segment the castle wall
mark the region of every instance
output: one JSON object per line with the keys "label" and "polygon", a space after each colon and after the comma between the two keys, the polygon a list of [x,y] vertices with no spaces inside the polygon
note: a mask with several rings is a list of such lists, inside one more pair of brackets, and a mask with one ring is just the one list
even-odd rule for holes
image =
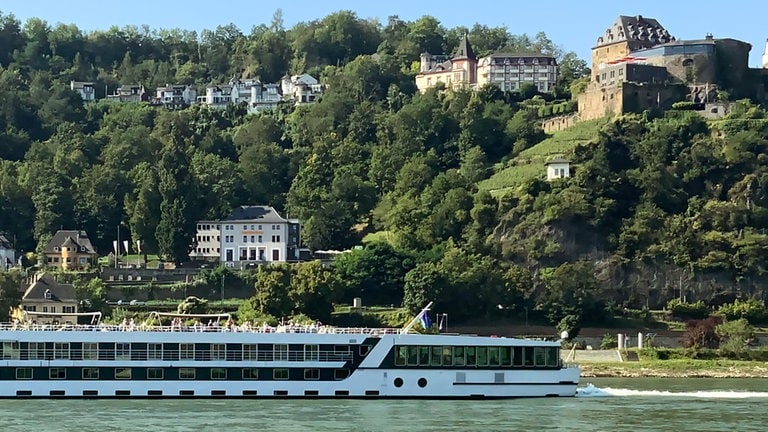
{"label": "castle wall", "polygon": [[589,120],[601,118],[607,115],[612,115],[622,113],[622,87],[618,85],[612,86],[594,87],[579,95],[578,102],[578,110],[580,120]]}
{"label": "castle wall", "polygon": [[569,115],[564,115],[550,118],[542,120],[542,128],[545,133],[550,133],[566,129],[572,126],[581,119],[578,114],[571,114]]}

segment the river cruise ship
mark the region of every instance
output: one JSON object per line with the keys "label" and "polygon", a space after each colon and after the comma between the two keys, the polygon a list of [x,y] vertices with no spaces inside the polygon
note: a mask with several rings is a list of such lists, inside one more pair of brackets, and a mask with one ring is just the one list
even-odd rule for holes
{"label": "river cruise ship", "polygon": [[[446,334],[415,334],[412,329],[417,319],[402,329],[341,328],[322,326],[235,326],[230,324],[186,326],[177,318],[168,325],[136,325],[132,323],[116,326],[93,323],[89,325],[36,325],[30,320],[4,325],[0,329],[2,360],[0,364],[0,398],[428,398],[498,398],[575,396],[580,370],[561,361],[559,342],[510,338]],[[228,319],[225,314],[214,319]]]}

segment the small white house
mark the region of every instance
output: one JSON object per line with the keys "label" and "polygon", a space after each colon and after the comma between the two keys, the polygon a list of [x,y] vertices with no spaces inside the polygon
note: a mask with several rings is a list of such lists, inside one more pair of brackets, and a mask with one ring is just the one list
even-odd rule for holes
{"label": "small white house", "polygon": [[566,178],[571,177],[570,170],[571,172],[571,165],[570,161],[561,157],[558,157],[553,159],[546,163],[547,180]]}

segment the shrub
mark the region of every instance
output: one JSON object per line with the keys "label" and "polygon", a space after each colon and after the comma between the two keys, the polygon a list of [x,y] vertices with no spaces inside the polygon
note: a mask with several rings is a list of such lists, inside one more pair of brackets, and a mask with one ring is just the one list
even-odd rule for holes
{"label": "shrub", "polygon": [[572,314],[566,316],[560,320],[556,327],[558,335],[564,331],[568,333],[568,339],[572,339],[577,336],[581,328],[581,317]]}
{"label": "shrub", "polygon": [[728,321],[733,321],[741,319],[747,320],[751,324],[753,324],[765,322],[768,316],[765,303],[760,300],[751,298],[744,301],[737,299],[732,303],[722,305],[716,312]]}
{"label": "shrub", "polygon": [[602,339],[601,342],[600,347],[604,350],[609,349],[613,349],[618,347],[618,343],[617,339],[614,335],[610,334],[605,334]]}
{"label": "shrub", "polygon": [[673,317],[680,319],[695,320],[700,320],[708,317],[710,313],[708,308],[703,301],[698,301],[694,303],[690,303],[684,302],[676,298],[671,300],[667,304],[667,310],[671,313]]}
{"label": "shrub", "polygon": [[722,319],[718,317],[711,317],[704,319],[687,321],[685,324],[685,331],[681,341],[684,348],[698,349],[702,348],[717,349],[720,343],[720,338],[716,331],[717,326],[722,324]]}
{"label": "shrub", "polygon": [[754,342],[754,329],[746,319],[742,318],[737,320],[727,321],[717,326],[716,331],[722,341],[721,350],[726,353],[742,353],[747,350],[748,346]]}

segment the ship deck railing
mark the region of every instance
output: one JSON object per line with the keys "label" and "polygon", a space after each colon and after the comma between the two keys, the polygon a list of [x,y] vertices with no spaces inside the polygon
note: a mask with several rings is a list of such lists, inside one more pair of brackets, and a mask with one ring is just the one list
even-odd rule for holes
{"label": "ship deck railing", "polygon": [[102,323],[97,325],[81,324],[17,324],[1,323],[0,331],[88,331],[111,332],[182,332],[223,333],[229,332],[242,333],[275,333],[279,334],[290,333],[317,334],[341,334],[379,336],[389,334],[399,334],[402,329],[394,328],[378,328],[356,327],[351,328],[328,326],[313,326],[292,325],[264,326],[253,327],[249,326],[220,326],[200,325],[196,326],[176,325],[147,325],[143,324],[133,325],[115,325]]}

